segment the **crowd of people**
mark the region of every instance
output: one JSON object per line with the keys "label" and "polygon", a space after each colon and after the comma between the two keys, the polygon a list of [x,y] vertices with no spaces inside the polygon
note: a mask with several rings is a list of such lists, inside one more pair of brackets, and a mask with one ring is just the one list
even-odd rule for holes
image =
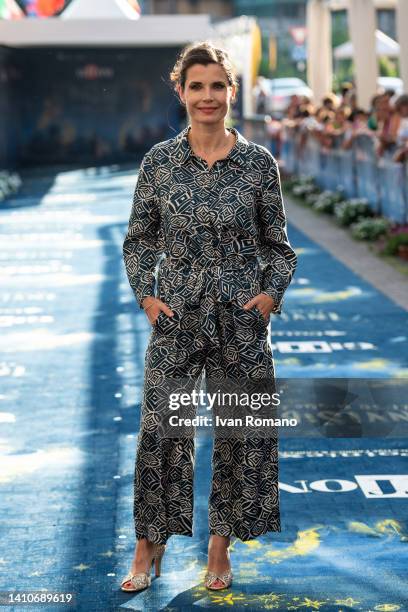
{"label": "crowd of people", "polygon": [[282,141],[286,136],[285,131],[295,128],[300,148],[310,133],[317,139],[323,147],[330,148],[334,146],[340,146],[345,149],[351,148],[355,138],[363,133],[373,138],[375,151],[378,156],[389,155],[395,162],[403,162],[408,159],[408,95],[404,94],[397,96],[393,90],[384,91],[373,96],[371,100],[371,107],[368,112],[358,106],[356,93],[353,89],[344,87],[340,95],[331,93],[324,97],[320,105],[314,105],[308,97],[293,95],[282,119],[268,118],[267,129],[274,145],[274,151],[279,157]]}

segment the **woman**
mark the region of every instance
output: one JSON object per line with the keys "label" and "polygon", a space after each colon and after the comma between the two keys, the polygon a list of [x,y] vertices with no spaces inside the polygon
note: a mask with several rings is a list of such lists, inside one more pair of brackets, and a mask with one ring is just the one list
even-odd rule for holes
{"label": "woman", "polygon": [[403,162],[406,160],[408,153],[408,94],[403,94],[396,100],[395,107],[396,112],[394,117],[394,121],[392,129],[397,149],[392,159],[397,162]]}
{"label": "woman", "polygon": [[344,137],[341,146],[341,148],[346,150],[351,149],[356,138],[360,135],[364,134],[369,135],[370,131],[367,125],[367,113],[363,109],[357,108],[351,112],[347,119],[346,129],[344,133]]}
{"label": "woman", "polygon": [[[190,124],[175,137],[153,146],[142,161],[123,249],[126,271],[137,301],[153,326],[147,350],[142,415],[135,470],[134,518],[137,543],[131,570],[122,582],[122,590],[139,590],[150,585],[150,568],[155,558],[157,575],[166,542],[172,533],[192,536],[194,437],[161,437],[159,424],[163,414],[166,381],[184,379],[197,383],[205,365],[206,380],[239,380],[243,377],[274,379],[274,363],[268,339],[268,323],[271,312],[281,313],[283,296],[295,270],[297,258],[288,241],[277,164],[267,148],[247,141],[235,128],[226,128],[224,123],[237,92],[236,77],[226,52],[205,42],[186,47],[181,53],[170,77],[190,120]],[[209,503],[209,557],[205,585],[213,589],[229,587],[232,579],[228,548],[231,535],[247,541],[269,531],[280,531],[277,438],[265,439],[218,438],[214,440],[212,488]],[[161,253],[166,256],[161,262],[155,296],[155,266]]]}
{"label": "woman", "polygon": [[374,111],[370,116],[367,122],[367,126],[371,131],[371,135],[375,135],[377,143],[375,147],[376,153],[379,157],[394,144],[392,132],[392,123],[393,111],[390,102],[389,96],[384,93],[373,98]]}

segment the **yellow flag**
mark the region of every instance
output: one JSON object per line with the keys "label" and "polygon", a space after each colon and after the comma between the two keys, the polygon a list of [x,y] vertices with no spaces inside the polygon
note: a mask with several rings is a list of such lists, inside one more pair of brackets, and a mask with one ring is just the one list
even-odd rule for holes
{"label": "yellow flag", "polygon": [[251,34],[252,40],[252,85],[255,85],[258,74],[261,61],[262,57],[262,38],[261,31],[258,24],[254,23]]}
{"label": "yellow flag", "polygon": [[271,71],[275,71],[277,66],[277,48],[276,39],[275,37],[271,35],[269,39],[269,70]]}

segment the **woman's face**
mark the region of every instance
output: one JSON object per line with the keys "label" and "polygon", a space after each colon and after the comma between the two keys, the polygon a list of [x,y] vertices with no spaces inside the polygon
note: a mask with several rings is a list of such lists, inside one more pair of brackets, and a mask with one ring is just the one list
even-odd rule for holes
{"label": "woman's face", "polygon": [[189,116],[192,122],[204,124],[211,124],[223,122],[229,110],[230,103],[235,97],[236,89],[234,85],[229,85],[227,76],[224,69],[218,64],[211,63],[206,65],[199,64],[195,64],[189,67],[187,71],[184,92],[179,84],[178,92],[181,99],[185,104]]}
{"label": "woman's face", "polygon": [[377,113],[382,117],[387,116],[390,110],[390,105],[388,97],[384,96],[382,96],[378,101],[376,109],[377,109]]}
{"label": "woman's face", "polygon": [[355,116],[354,120],[354,124],[356,127],[360,127],[364,125],[366,125],[366,118],[365,114],[361,113],[357,113]]}
{"label": "woman's face", "polygon": [[405,118],[408,117],[408,104],[404,104],[406,103],[402,104],[401,104],[399,108],[399,112],[400,116]]}

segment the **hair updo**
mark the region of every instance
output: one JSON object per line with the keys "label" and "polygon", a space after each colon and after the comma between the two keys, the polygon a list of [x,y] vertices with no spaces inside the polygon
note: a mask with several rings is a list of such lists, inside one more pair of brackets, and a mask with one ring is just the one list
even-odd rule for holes
{"label": "hair updo", "polygon": [[230,86],[235,85],[238,90],[238,84],[236,72],[226,50],[216,47],[208,41],[198,43],[193,43],[183,48],[178,57],[173,69],[170,74],[170,80],[174,85],[174,89],[177,93],[177,85],[180,85],[184,91],[187,73],[188,68],[195,64],[207,65],[211,63],[219,64],[224,69]]}

